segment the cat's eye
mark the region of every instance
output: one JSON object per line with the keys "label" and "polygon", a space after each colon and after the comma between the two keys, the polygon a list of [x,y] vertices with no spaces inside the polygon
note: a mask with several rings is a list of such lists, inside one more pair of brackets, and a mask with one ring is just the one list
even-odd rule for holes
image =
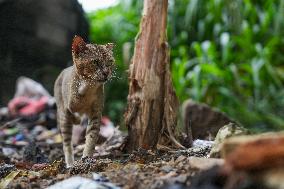
{"label": "cat's eye", "polygon": [[106,64],[104,65],[108,66],[112,66],[114,64],[114,60],[112,59],[110,59],[104,63]]}
{"label": "cat's eye", "polygon": [[106,61],[105,64],[107,66],[111,66],[113,63],[110,61]]}

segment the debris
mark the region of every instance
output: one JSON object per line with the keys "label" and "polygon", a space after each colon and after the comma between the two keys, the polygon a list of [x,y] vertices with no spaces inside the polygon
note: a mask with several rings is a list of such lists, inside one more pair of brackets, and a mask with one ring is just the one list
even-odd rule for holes
{"label": "debris", "polygon": [[17,153],[15,149],[6,147],[3,147],[2,149],[3,155],[8,156],[10,156],[11,158],[12,155]]}
{"label": "debris", "polygon": [[21,171],[12,171],[12,172],[8,174],[5,178],[1,180],[0,184],[0,188],[3,189],[7,187],[13,180],[20,172]]}
{"label": "debris", "polygon": [[47,188],[48,189],[118,189],[121,187],[118,187],[110,183],[106,182],[106,180],[102,180],[102,176],[98,178],[97,174],[95,174],[93,179],[90,179],[77,176],[73,177],[70,178],[55,184]]}
{"label": "debris", "polygon": [[114,131],[118,131],[118,127],[117,130],[115,130],[114,124],[112,123],[108,117],[104,116],[101,121],[102,122],[102,126],[100,128],[100,135],[107,139],[111,138],[115,133],[116,132]]}
{"label": "debris", "polygon": [[48,158],[50,162],[53,162],[57,160],[64,159],[64,157],[62,149],[62,143],[58,143],[61,144],[57,147],[54,147],[49,149],[49,153]]}
{"label": "debris", "polygon": [[55,102],[52,96],[46,91],[42,85],[33,80],[29,78],[23,76],[18,78],[16,86],[16,92],[14,97],[8,104],[8,108],[9,112],[13,117],[18,116],[30,116],[38,114],[45,110],[47,106],[52,107],[55,103]]}
{"label": "debris", "polygon": [[27,97],[16,97],[10,101],[8,105],[9,111],[10,112],[12,116],[16,117],[17,116],[30,116],[35,115],[40,113],[44,110],[46,106],[48,101],[48,97],[41,97],[40,99],[34,100],[36,99],[31,99]]}
{"label": "debris", "polygon": [[37,163],[47,163],[49,162],[47,157],[42,151],[39,147],[38,145],[37,145],[33,142],[32,142],[24,148],[23,156],[23,160],[26,162]]}
{"label": "debris", "polygon": [[24,96],[29,98],[38,99],[44,96],[51,98],[51,96],[43,86],[39,83],[27,77],[22,76],[18,78],[16,84],[16,92],[14,97],[17,97]]}
{"label": "debris", "polygon": [[[5,124],[1,125],[0,129],[10,128],[14,126],[16,125],[14,124],[16,124],[23,118],[15,118],[15,119],[5,122]],[[8,111],[8,108],[7,109]]]}
{"label": "debris", "polygon": [[43,168],[44,169],[40,171],[41,178],[42,177],[44,177],[55,176],[61,172],[64,168],[64,164],[62,160],[57,160],[59,161],[55,161],[51,164]]}
{"label": "debris", "polygon": [[15,166],[14,165],[2,163],[1,165],[0,163],[0,178],[3,178],[8,175],[11,171],[15,170]]}
{"label": "debris", "polygon": [[[109,127],[107,130],[108,130],[108,135],[106,131],[104,135],[109,137],[107,139],[103,144],[96,146],[96,150],[97,152],[93,155],[96,156],[109,155],[112,151],[119,148],[123,143],[126,136],[126,135],[122,133],[119,129],[119,127],[113,127],[112,131],[111,132]],[[111,133],[113,134],[110,134]]]}
{"label": "debris", "polygon": [[46,163],[38,163],[40,164],[35,164],[30,168],[35,171],[39,171],[48,167],[48,164]]}
{"label": "debris", "polygon": [[8,120],[9,115],[9,111],[7,107],[3,107],[1,108],[0,109],[0,122],[4,122],[4,121]]}
{"label": "debris", "polygon": [[111,161],[112,160],[107,159],[103,161],[101,160],[96,160],[95,158],[91,158],[87,157],[85,158],[83,158],[74,162],[73,166],[70,168],[69,173],[72,175],[85,173],[94,172],[100,172],[104,170]]}
{"label": "debris", "polygon": [[211,146],[205,145],[203,146],[198,146],[194,147],[184,150],[179,150],[169,151],[169,153],[172,153],[178,155],[192,156],[199,157],[206,157],[209,153],[211,149]]}
{"label": "debris", "polygon": [[[2,147],[2,152],[0,147],[0,163],[10,163],[11,162],[10,159],[12,156],[12,154],[17,153],[17,152],[11,149],[12,151],[11,155],[8,157],[4,152]],[[9,149],[11,148],[6,148]]]}
{"label": "debris", "polygon": [[58,130],[56,129],[52,129],[50,130],[46,130],[42,132],[41,131],[41,135],[40,133],[36,138],[37,141],[44,141],[48,139],[52,138],[58,134]]}
{"label": "debris", "polygon": [[102,185],[107,187],[107,189],[118,189],[121,187],[118,187],[111,183],[107,178],[102,176],[102,175],[96,173],[92,173],[93,179],[95,181],[101,184]]}
{"label": "debris", "polygon": [[198,139],[197,139],[193,141],[193,147],[207,147],[212,148],[212,147],[214,143],[213,141],[204,140]]}

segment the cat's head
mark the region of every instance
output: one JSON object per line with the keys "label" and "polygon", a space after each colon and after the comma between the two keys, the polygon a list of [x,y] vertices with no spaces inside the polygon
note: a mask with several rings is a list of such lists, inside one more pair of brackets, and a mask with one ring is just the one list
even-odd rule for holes
{"label": "cat's head", "polygon": [[72,54],[74,65],[76,69],[76,72],[85,79],[89,79],[98,82],[104,82],[108,80],[111,76],[114,65],[113,49],[113,45],[114,44],[110,43],[104,45],[92,44],[86,44],[83,39],[79,36],[75,36],[73,40],[72,47]]}

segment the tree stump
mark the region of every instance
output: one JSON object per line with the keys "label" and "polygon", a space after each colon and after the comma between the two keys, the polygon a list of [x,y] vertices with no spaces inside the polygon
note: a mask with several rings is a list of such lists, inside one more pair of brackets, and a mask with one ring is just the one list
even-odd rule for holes
{"label": "tree stump", "polygon": [[[177,120],[178,101],[172,85],[172,81],[169,68],[169,51],[166,36],[167,16],[168,0],[144,0],[144,7],[140,27],[140,31],[136,38],[134,53],[132,61],[129,68],[129,92],[127,109],[125,113],[125,123],[129,131],[129,135],[126,148],[130,151],[140,148],[149,149],[155,149],[158,142],[162,134],[166,131],[172,136]],[[171,136],[170,138],[174,140]]]}

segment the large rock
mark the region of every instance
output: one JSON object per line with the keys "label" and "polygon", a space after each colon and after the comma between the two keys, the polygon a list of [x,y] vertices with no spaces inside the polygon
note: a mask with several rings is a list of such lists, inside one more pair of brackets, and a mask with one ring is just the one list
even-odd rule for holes
{"label": "large rock", "polygon": [[[273,150],[273,148],[269,148],[267,149],[263,148],[265,144],[266,145],[272,145],[275,143],[277,144],[274,146],[278,146],[283,147],[283,148],[279,148],[284,150],[284,144],[284,143],[280,145],[279,141],[284,141],[284,132],[267,132],[269,133],[264,133],[255,135],[245,136],[246,135],[232,137],[226,140],[223,145],[221,151],[222,157],[226,158],[233,152],[240,147],[242,147],[239,149],[249,149],[246,147],[258,147],[258,149],[262,149],[264,153],[265,152],[268,151],[268,152]],[[255,153],[248,153],[251,154],[255,154],[256,152],[257,151],[252,151]]]}
{"label": "large rock", "polygon": [[[235,178],[242,176],[242,180],[246,179],[250,182],[265,186],[261,188],[280,189],[284,189],[284,132],[280,132],[278,133],[268,133],[252,136],[245,136],[233,137],[227,140],[224,144],[223,150],[225,155],[225,163],[223,168],[223,172],[230,174],[230,177],[234,178],[237,182],[238,179]],[[253,187],[255,188],[259,188],[261,187]]]}
{"label": "large rock", "polygon": [[250,136],[245,136],[233,137],[229,139],[224,143],[222,151],[226,160],[227,165],[236,170],[249,170],[247,171],[256,170],[261,170],[265,169],[278,167],[282,166],[284,170],[284,131],[279,133],[269,133],[260,135]]}
{"label": "large rock", "polygon": [[30,77],[40,82],[50,91],[52,91],[54,80],[62,68],[66,67],[67,63],[71,60],[71,42],[74,35],[78,34],[87,39],[89,29],[88,24],[81,6],[76,0],[0,0],[0,7],[0,69],[0,105],[6,104],[11,97],[13,97],[15,82],[18,77],[22,75]]}
{"label": "large rock", "polygon": [[183,103],[182,107],[183,125],[186,135],[187,133],[187,138],[184,145],[189,148],[192,144],[193,140],[197,139],[201,139],[214,140],[215,137],[217,133],[221,127],[230,123],[234,123],[235,122],[224,113],[215,108],[213,108],[205,104],[192,101],[193,100],[187,100]]}

